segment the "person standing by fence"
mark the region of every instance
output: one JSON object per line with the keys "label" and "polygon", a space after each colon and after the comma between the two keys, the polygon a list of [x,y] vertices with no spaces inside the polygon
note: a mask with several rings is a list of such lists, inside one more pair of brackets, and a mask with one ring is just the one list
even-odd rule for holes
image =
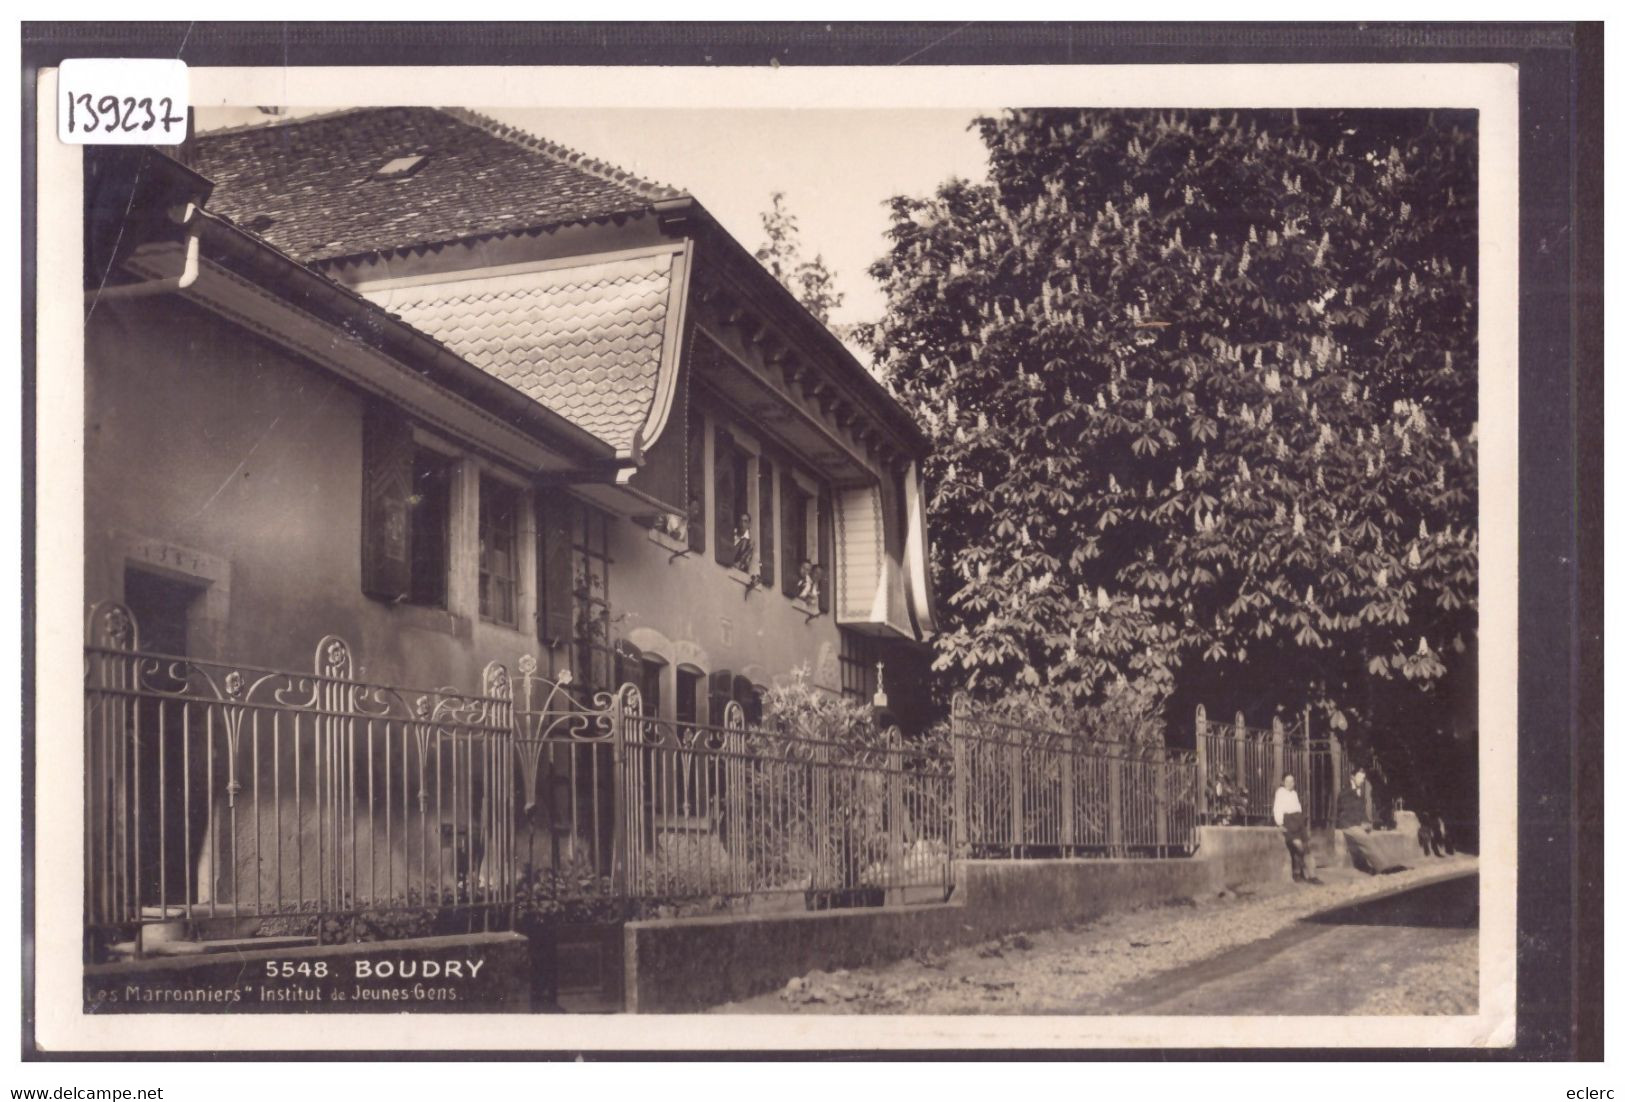
{"label": "person standing by fence", "polygon": [[1274,795],[1273,808],[1273,819],[1283,831],[1291,862],[1294,882],[1321,883],[1316,875],[1307,818],[1296,790],[1296,781],[1293,774],[1285,773]]}
{"label": "person standing by fence", "polygon": [[1379,871],[1382,865],[1375,857],[1370,838],[1373,818],[1372,795],[1364,767],[1355,769],[1346,785],[1340,788],[1337,800],[1334,823],[1356,867],[1369,872]]}

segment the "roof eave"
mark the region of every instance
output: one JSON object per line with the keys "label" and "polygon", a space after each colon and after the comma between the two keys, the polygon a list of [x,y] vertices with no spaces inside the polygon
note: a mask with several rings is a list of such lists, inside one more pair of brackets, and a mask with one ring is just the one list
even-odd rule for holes
{"label": "roof eave", "polygon": [[886,388],[825,325],[812,315],[787,288],[769,274],[748,250],[697,201],[687,200],[682,213],[722,246],[730,267],[753,285],[770,303],[779,319],[795,329],[815,347],[841,365],[847,381],[858,388],[890,428],[899,433],[917,456],[931,451],[930,440],[911,415]]}

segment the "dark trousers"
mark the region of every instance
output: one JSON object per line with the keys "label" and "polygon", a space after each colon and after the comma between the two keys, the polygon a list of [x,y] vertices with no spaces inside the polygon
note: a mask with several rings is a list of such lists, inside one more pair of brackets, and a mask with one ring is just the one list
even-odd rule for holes
{"label": "dark trousers", "polygon": [[1282,828],[1291,863],[1293,879],[1298,880],[1312,879],[1315,875],[1315,870],[1307,818],[1302,812],[1284,814]]}

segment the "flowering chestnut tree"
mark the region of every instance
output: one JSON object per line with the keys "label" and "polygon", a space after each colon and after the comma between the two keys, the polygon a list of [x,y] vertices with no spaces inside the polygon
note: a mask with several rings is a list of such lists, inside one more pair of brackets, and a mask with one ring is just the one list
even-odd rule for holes
{"label": "flowering chestnut tree", "polygon": [[1186,707],[1313,709],[1334,728],[1366,728],[1389,721],[1395,701],[1439,703],[1453,671],[1472,659],[1476,622],[1476,138],[1471,114],[1435,112],[1184,112],[1037,110],[977,120],[990,157],[986,182],[948,181],[932,197],[893,199],[889,252],[871,269],[888,294],[888,312],[871,336],[878,363],[935,445],[926,469],[936,582],[946,613],[936,664],[946,677],[985,696],[1030,691],[1073,706],[1097,702],[1125,687]]}

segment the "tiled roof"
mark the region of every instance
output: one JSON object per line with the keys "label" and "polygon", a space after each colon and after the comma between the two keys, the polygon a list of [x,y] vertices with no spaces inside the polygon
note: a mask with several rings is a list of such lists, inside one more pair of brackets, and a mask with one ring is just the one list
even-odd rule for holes
{"label": "tiled roof", "polygon": [[656,391],[671,291],[672,253],[665,253],[520,274],[459,279],[366,292],[369,297],[414,327],[436,338],[457,354],[620,449],[628,447],[647,416]]}
{"label": "tiled roof", "polygon": [[[305,263],[599,219],[648,209],[654,202],[681,194],[466,110],[405,107],[353,110],[254,127],[201,133],[188,148],[188,164],[217,184],[208,207],[255,232],[286,253]],[[372,179],[389,160],[427,153],[417,170],[394,178]]]}

